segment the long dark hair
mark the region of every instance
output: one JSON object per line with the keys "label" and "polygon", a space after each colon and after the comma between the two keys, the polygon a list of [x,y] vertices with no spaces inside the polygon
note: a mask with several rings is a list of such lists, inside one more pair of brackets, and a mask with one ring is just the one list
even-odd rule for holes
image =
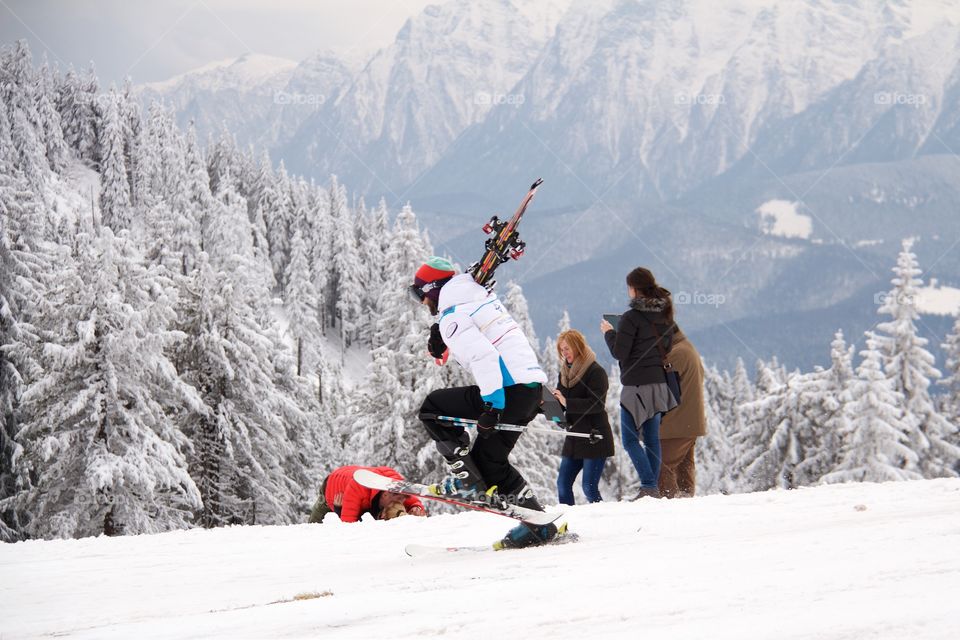
{"label": "long dark hair", "polygon": [[650,270],[642,267],[637,267],[627,274],[626,279],[627,285],[631,287],[643,298],[662,300],[666,302],[663,311],[665,319],[671,324],[674,320],[674,312],[671,293],[670,291],[660,286],[656,281],[654,276]]}

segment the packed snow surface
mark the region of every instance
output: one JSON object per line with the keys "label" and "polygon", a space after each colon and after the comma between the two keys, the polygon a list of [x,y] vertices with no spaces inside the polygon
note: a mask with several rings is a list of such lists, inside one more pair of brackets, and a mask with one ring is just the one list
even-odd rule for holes
{"label": "packed snow surface", "polygon": [[380,522],[195,530],[148,536],[0,544],[0,633],[4,640],[29,637],[107,638],[413,638],[445,636],[461,638],[681,638],[954,639],[960,637],[960,479],[876,484],[855,484],[672,501],[645,499],[637,503],[608,503],[570,508],[565,518],[583,538],[579,544],[513,551],[408,558],[402,549],[409,543],[434,545],[479,544],[498,538],[512,522],[494,515],[471,513]]}

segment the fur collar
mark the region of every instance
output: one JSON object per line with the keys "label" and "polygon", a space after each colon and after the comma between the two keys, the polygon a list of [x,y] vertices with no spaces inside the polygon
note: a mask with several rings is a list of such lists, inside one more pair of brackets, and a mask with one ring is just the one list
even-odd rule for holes
{"label": "fur collar", "polygon": [[631,309],[647,312],[663,312],[666,308],[668,301],[667,299],[651,298],[640,296],[631,300],[629,305]]}

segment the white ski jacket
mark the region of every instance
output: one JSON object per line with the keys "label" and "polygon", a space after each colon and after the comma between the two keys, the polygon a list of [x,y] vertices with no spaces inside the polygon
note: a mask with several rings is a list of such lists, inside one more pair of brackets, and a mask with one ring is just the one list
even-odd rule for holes
{"label": "white ski jacket", "polygon": [[536,354],[519,326],[496,296],[474,281],[469,273],[456,275],[440,289],[438,306],[441,310],[440,329],[444,342],[455,359],[472,373],[484,399],[498,409],[505,407],[505,388],[515,384],[547,383],[547,377],[539,365]]}

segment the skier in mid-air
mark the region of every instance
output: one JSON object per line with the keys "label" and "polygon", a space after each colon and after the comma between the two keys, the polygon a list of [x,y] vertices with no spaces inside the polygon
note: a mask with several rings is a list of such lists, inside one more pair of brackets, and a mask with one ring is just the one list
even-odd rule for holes
{"label": "skier in mid-air", "polygon": [[[417,270],[410,291],[412,296],[441,319],[431,327],[428,350],[433,358],[444,359],[446,350],[473,375],[477,385],[435,390],[428,395],[420,409],[422,421],[453,474],[431,489],[440,494],[468,501],[509,502],[528,509],[544,511],[525,479],[508,458],[521,433],[496,430],[497,423],[527,424],[536,416],[547,377],[539,365],[535,352],[518,324],[495,295],[476,282],[469,273],[457,274],[455,267],[447,259],[432,257]],[[549,541],[558,534],[555,524],[537,526],[523,522],[508,533],[502,542],[509,547],[529,546]],[[443,415],[477,420],[478,433],[471,450],[470,438],[462,426],[447,425],[426,416]]]}

